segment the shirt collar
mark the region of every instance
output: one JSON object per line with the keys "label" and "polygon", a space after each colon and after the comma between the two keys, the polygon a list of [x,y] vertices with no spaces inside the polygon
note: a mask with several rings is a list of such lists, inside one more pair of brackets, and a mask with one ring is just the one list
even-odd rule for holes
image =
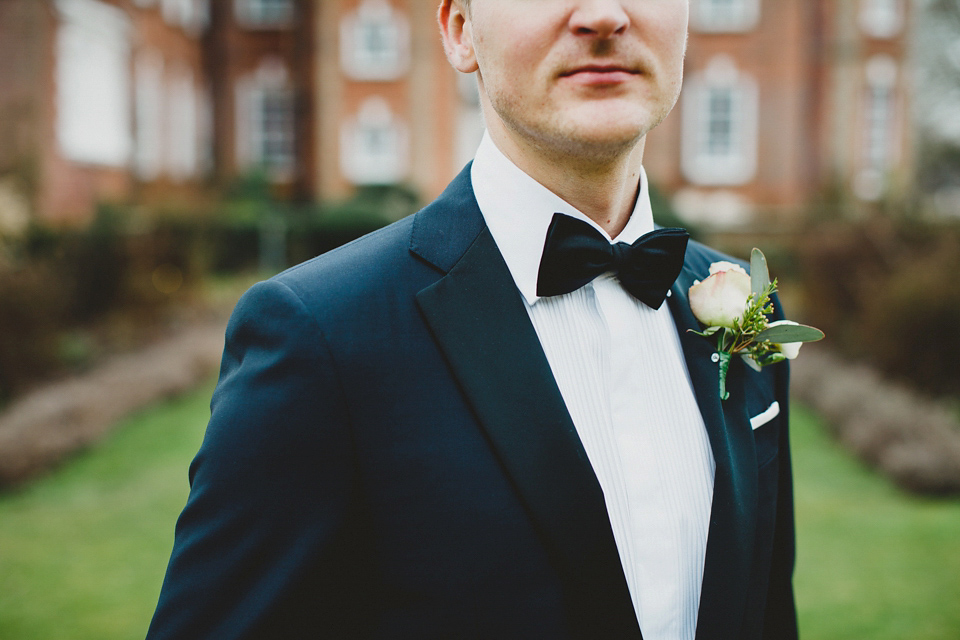
{"label": "shirt collar", "polygon": [[529,305],[534,305],[539,298],[536,294],[536,284],[541,256],[548,228],[555,213],[562,213],[586,222],[595,228],[609,241],[631,243],[654,228],[646,174],[641,167],[640,192],[626,228],[613,240],[599,225],[520,169],[496,147],[489,134],[485,133],[477,152],[471,170],[472,185],[480,210],[517,286]]}

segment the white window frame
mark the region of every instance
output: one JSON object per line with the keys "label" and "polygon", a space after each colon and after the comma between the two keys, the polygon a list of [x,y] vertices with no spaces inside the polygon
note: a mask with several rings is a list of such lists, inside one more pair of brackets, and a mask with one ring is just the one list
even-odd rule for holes
{"label": "white window frame", "polygon": [[137,55],[134,68],[136,144],[134,158],[134,163],[137,174],[141,180],[150,181],[160,177],[163,167],[164,113],[164,60],[162,54],[156,51],[144,50]]}
{"label": "white window frame", "polygon": [[[410,63],[410,29],[407,17],[401,12],[393,8],[387,0],[363,0],[359,7],[342,19],[340,27],[340,49],[341,65],[345,74],[352,79],[364,81],[389,81],[399,79],[407,73]],[[380,30],[384,46],[379,50],[373,50],[365,46],[370,30]]]}
{"label": "white window frame", "polygon": [[900,152],[899,100],[897,88],[898,72],[896,61],[888,55],[875,55],[868,60],[865,69],[865,79],[862,102],[860,169],[854,179],[854,192],[863,200],[874,201],[882,196],[889,173],[898,161]]}
{"label": "white window frame", "polygon": [[750,31],[757,27],[760,17],[760,0],[692,0],[690,8],[690,24],[694,30],[707,33],[733,33]]}
{"label": "white window frame", "polygon": [[167,140],[166,169],[169,176],[175,181],[180,182],[197,177],[199,172],[200,106],[198,91],[192,70],[187,65],[174,65],[167,77],[166,89],[167,95]]}
{"label": "white window frame", "polygon": [[862,31],[871,37],[883,39],[892,38],[900,34],[903,30],[905,18],[905,8],[903,0],[861,0],[859,15],[859,24]]}
{"label": "white window frame", "polygon": [[161,5],[161,12],[164,19],[168,24],[181,26],[187,28],[193,24],[195,7],[193,0],[162,0]]}
{"label": "white window frame", "polygon": [[[684,175],[691,183],[707,186],[734,186],[749,183],[756,176],[758,133],[758,83],[750,76],[736,69],[732,60],[724,56],[716,56],[704,71],[691,75],[683,92],[681,164]],[[713,128],[717,121],[711,110],[724,95],[730,99],[728,149],[716,148]]]}
{"label": "white window frame", "polygon": [[[407,126],[392,112],[386,101],[374,96],[363,103],[354,118],[344,123],[341,129],[340,157],[342,174],[354,185],[379,185],[400,183],[407,177],[409,170],[409,134]],[[384,148],[379,150],[371,149],[369,142],[378,137]]]}
{"label": "white window frame", "polygon": [[58,145],[65,158],[78,162],[125,168],[129,166],[134,146],[133,139],[131,69],[132,48],[130,19],[120,8],[95,0],[55,0],[60,22],[57,33],[55,67],[57,116],[56,127]]}
{"label": "white window frame", "polygon": [[[252,141],[258,163],[268,169],[274,177],[291,175],[295,165],[296,150],[295,145],[295,93],[291,87],[260,87],[256,88],[251,95],[252,115],[254,119],[251,127]],[[267,124],[268,116],[272,122]]]}
{"label": "white window frame", "polygon": [[285,0],[283,4],[272,8],[268,7],[269,0],[234,0],[235,15],[238,23],[246,28],[257,29],[269,29],[288,28],[294,25],[296,17],[296,0]]}
{"label": "white window frame", "polygon": [[[280,181],[292,179],[297,167],[296,150],[296,121],[295,92],[290,82],[288,73],[282,62],[276,59],[270,59],[263,62],[257,72],[238,81],[236,88],[236,104],[237,110],[236,125],[236,157],[238,168],[245,169],[260,167],[266,169],[272,179]],[[278,100],[286,103],[289,117],[280,123],[278,127],[267,132],[264,127],[264,108],[268,100]],[[267,151],[268,145],[286,150],[272,157]]]}

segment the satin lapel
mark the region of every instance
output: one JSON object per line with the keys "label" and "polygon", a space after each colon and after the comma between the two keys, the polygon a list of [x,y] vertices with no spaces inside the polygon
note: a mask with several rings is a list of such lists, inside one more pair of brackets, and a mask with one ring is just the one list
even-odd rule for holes
{"label": "satin lapel", "polygon": [[[636,619],[609,522],[602,491],[586,455],[519,294],[492,236],[485,226],[445,276],[417,294],[417,302],[426,321],[496,453],[552,555],[564,583],[574,625],[584,637],[639,637]],[[436,265],[444,260],[430,256],[424,238],[445,238],[445,255],[450,256],[450,233],[438,231],[437,224],[471,227],[480,214],[471,191],[461,210],[447,214],[445,224],[435,211],[421,223],[415,252]]]}
{"label": "satin lapel", "polygon": [[673,288],[668,303],[674,318],[699,407],[705,423],[716,464],[715,483],[696,636],[697,640],[720,639],[735,640],[738,636],[745,607],[753,555],[752,551],[755,529],[757,494],[757,469],[753,438],[744,403],[742,362],[732,361],[728,380],[729,398],[721,403],[718,387],[718,365],[712,360],[716,342],[688,332],[700,328],[690,308],[686,293],[696,277],[704,278],[707,274],[696,274],[686,265]]}

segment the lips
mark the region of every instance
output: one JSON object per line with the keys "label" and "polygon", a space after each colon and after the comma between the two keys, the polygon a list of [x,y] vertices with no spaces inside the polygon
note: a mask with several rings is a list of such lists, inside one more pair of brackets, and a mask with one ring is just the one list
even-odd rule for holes
{"label": "lips", "polygon": [[599,88],[625,85],[635,79],[642,72],[619,65],[585,65],[560,73],[560,80],[579,86]]}
{"label": "lips", "polygon": [[616,65],[587,65],[563,72],[559,75],[562,77],[568,77],[580,74],[638,74],[639,71],[622,66]]}

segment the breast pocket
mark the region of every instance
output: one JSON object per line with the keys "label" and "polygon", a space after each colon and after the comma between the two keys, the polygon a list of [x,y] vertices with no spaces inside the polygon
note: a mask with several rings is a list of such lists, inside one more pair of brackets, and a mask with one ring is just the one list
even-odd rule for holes
{"label": "breast pocket", "polygon": [[772,401],[770,404],[750,417],[750,426],[753,431],[758,467],[762,467],[776,457],[778,450],[781,414],[781,409],[778,401]]}

